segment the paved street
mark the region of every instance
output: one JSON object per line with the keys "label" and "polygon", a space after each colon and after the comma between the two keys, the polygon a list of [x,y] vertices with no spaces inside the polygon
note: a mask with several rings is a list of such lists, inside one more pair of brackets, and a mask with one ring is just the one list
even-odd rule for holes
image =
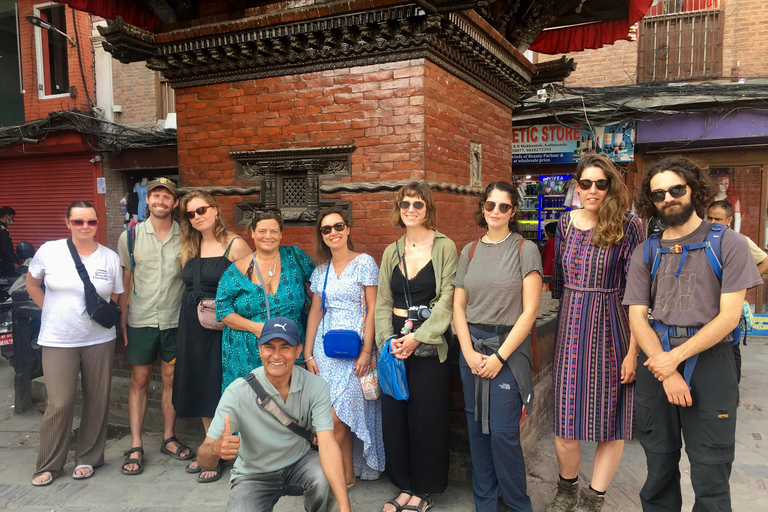
{"label": "paved street", "polygon": [[[225,509],[228,471],[220,482],[202,485],[183,471],[183,463],[160,454],[160,433],[153,433],[145,437],[147,452],[144,474],[134,477],[123,476],[119,471],[122,453],[130,444],[123,431],[113,431],[107,444],[106,463],[91,480],[76,481],[69,477],[75,465],[70,459],[64,472],[50,487],[36,488],[30,485],[38,448],[38,431],[41,413],[34,409],[20,416],[13,412],[13,372],[4,358],[0,362],[0,502],[0,509],[36,512],[110,511],[131,512],[204,510],[219,511]],[[763,339],[755,338],[749,346],[743,347],[744,371],[737,435],[737,456],[731,479],[734,511],[768,511],[768,423],[767,419],[768,403],[768,346]],[[605,511],[639,511],[640,507],[637,495],[645,474],[643,452],[636,442],[627,443],[623,460],[608,494]],[[552,495],[557,473],[552,434],[547,432],[538,443],[540,450],[528,461],[529,489],[535,512],[543,512]],[[396,493],[385,476],[375,482],[360,482],[352,488],[350,493],[354,511],[379,512],[384,502]],[[452,482],[447,492],[436,497],[434,511],[473,511],[470,482]],[[304,510],[300,498],[282,498],[275,510],[280,512]],[[595,446],[584,446],[582,481],[587,483]],[[684,510],[691,510],[693,495],[688,479],[686,466],[684,476]],[[200,439],[185,439],[191,443],[199,443]]]}

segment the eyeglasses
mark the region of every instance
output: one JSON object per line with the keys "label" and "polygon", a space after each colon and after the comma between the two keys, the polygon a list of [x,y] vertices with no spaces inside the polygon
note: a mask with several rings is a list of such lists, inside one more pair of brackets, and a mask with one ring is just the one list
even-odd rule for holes
{"label": "eyeglasses", "polygon": [[411,205],[416,210],[420,210],[424,208],[426,204],[422,201],[415,201],[411,203],[412,202],[406,201],[402,201],[398,203],[400,209],[406,210],[410,209]]}
{"label": "eyeglasses", "polygon": [[88,220],[88,221],[81,219],[74,219],[70,221],[74,226],[81,227],[85,224],[87,223],[88,226],[93,227],[97,226],[99,222],[98,220]]}
{"label": "eyeglasses", "polygon": [[687,191],[687,184],[681,184],[672,187],[666,190],[660,189],[655,190],[649,193],[649,197],[653,203],[660,203],[664,201],[668,192],[672,198],[679,198],[685,195]]}
{"label": "eyeglasses", "polygon": [[599,191],[604,191],[608,189],[610,182],[607,178],[593,181],[594,180],[582,179],[577,181],[579,188],[585,191],[591,189],[593,183]]}
{"label": "eyeglasses", "polygon": [[323,235],[328,235],[331,233],[332,229],[338,232],[340,232],[344,230],[346,226],[346,222],[340,222],[330,225],[320,226],[320,230]]}
{"label": "eyeglasses", "polygon": [[482,207],[488,212],[492,212],[498,205],[499,211],[503,214],[507,214],[512,208],[513,210],[513,205],[506,203],[497,203],[493,201],[482,201]]}
{"label": "eyeglasses", "polygon": [[185,215],[188,219],[192,219],[194,218],[196,214],[201,216],[205,215],[208,209],[212,207],[213,206],[202,206],[192,211],[187,211],[186,210]]}

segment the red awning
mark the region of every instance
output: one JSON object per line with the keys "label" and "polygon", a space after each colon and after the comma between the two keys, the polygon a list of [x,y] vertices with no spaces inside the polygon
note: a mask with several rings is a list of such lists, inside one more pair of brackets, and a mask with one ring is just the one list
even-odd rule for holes
{"label": "red awning", "polygon": [[540,32],[529,49],[542,54],[561,54],[591,49],[598,49],[608,44],[612,44],[618,40],[629,40],[629,29],[646,14],[652,5],[653,0],[629,0],[629,19],[616,20],[562,28]]}
{"label": "red awning", "polygon": [[60,2],[68,5],[74,9],[86,12],[112,20],[119,16],[127,23],[149,31],[154,32],[155,28],[164,24],[161,21],[151,10],[141,3],[129,0],[57,0]]}

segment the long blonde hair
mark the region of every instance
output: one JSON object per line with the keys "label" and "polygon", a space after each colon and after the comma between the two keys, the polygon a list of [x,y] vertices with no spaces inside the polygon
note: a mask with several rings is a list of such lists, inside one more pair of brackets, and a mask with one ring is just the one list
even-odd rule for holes
{"label": "long blonde hair", "polygon": [[596,167],[602,170],[609,182],[608,192],[604,200],[598,209],[598,219],[592,235],[592,246],[607,247],[618,244],[624,238],[624,224],[627,220],[626,214],[629,209],[630,203],[627,189],[621,178],[620,174],[612,162],[604,156],[591,154],[584,157],[578,164],[574,180],[579,181],[584,170],[590,167]]}
{"label": "long blonde hair", "polygon": [[195,189],[186,193],[182,198],[180,202],[180,223],[182,231],[181,250],[181,257],[182,267],[188,261],[196,257],[200,254],[200,249],[202,237],[202,233],[192,226],[190,220],[186,216],[186,207],[189,201],[195,198],[200,198],[209,206],[216,207],[219,212],[214,221],[213,232],[215,238],[222,244],[226,242],[228,231],[220,213],[219,205],[215,200],[212,195],[201,189]]}

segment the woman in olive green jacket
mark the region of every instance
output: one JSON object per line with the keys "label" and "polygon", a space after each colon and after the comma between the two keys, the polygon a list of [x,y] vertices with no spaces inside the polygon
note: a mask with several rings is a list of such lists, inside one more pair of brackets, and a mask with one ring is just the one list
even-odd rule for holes
{"label": "woman in olive green jacket", "polygon": [[448,432],[449,370],[446,361],[451,335],[449,330],[452,316],[453,288],[451,283],[455,275],[458,259],[455,244],[448,238],[435,230],[436,214],[431,188],[424,182],[414,182],[405,186],[397,193],[390,219],[393,224],[405,228],[405,235],[385,249],[381,262],[375,318],[377,346],[381,349],[389,339],[392,353],[405,362],[410,396],[407,401],[399,401],[386,394],[382,395],[383,436],[386,459],[386,471],[393,484],[400,489],[400,494],[384,505],[383,512],[399,512],[402,506],[409,505],[421,512],[433,503],[429,494],[443,492],[447,486],[448,460]]}

